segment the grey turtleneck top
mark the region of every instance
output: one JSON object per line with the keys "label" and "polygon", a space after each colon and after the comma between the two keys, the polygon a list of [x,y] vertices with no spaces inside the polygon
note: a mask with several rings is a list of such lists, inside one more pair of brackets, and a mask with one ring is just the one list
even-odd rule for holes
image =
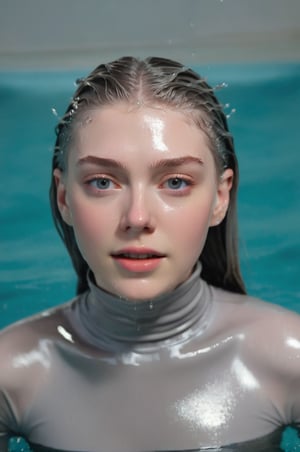
{"label": "grey turtleneck top", "polygon": [[16,434],[24,436],[36,451],[134,452],[204,450],[275,451],[280,449],[281,432],[284,425],[300,425],[300,320],[297,314],[246,296],[227,292],[207,285],[200,277],[198,268],[188,280],[174,291],[152,300],[135,302],[119,299],[103,291],[90,282],[90,290],[64,305],[13,325],[0,334],[0,452],[7,451],[9,438]]}

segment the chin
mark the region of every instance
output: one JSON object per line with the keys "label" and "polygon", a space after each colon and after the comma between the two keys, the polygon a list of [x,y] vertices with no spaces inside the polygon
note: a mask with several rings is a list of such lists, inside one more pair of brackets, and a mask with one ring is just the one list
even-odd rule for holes
{"label": "chin", "polygon": [[120,278],[116,277],[114,280],[106,281],[102,280],[97,280],[97,285],[113,295],[121,298],[125,300],[133,301],[133,302],[150,300],[176,289],[186,278],[182,280],[173,280],[167,281],[166,275],[159,277],[143,277],[140,275],[139,277],[125,278]]}

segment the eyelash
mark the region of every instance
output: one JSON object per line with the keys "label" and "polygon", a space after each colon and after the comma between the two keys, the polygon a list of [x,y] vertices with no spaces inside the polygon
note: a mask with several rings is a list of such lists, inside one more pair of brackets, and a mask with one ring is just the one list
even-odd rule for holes
{"label": "eyelash", "polygon": [[[97,186],[97,183],[101,182],[106,181],[113,183],[116,185],[110,177],[100,176],[96,177],[95,177],[85,182],[86,184],[86,185],[90,186],[98,191],[106,191],[112,187],[101,187]],[[96,185],[96,186],[92,184],[95,183]]]}
{"label": "eyelash", "polygon": [[[185,195],[194,184],[194,182],[189,178],[178,175],[175,175],[167,178],[163,183],[162,182],[159,186],[160,189],[164,189],[164,188],[177,195]],[[112,178],[108,176],[97,176],[90,179],[85,182],[85,185],[89,186],[98,193],[103,193],[119,186],[116,182],[114,182]],[[175,187],[167,186],[167,184],[175,181],[180,183],[180,187]],[[108,182],[114,186],[104,187],[98,186],[103,182]],[[181,186],[184,184],[184,187]]]}
{"label": "eyelash", "polygon": [[[179,175],[175,175],[177,176],[168,177],[168,179],[161,185],[163,186],[168,183],[174,181],[180,182],[180,187],[174,188],[176,187],[165,187],[168,189],[173,192],[179,192],[181,194],[185,194],[189,189],[192,185],[194,185],[192,180],[186,177],[181,176]],[[186,184],[184,185],[186,186],[182,187],[182,183]]]}

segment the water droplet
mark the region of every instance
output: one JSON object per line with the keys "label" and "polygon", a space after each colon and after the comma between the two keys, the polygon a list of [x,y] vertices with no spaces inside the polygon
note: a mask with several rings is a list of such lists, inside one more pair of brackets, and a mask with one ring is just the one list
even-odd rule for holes
{"label": "water droplet", "polygon": [[149,309],[152,310],[153,310],[154,306],[152,301],[150,301],[149,304]]}
{"label": "water droplet", "polygon": [[218,90],[221,89],[229,87],[227,86],[229,85],[225,82],[223,82],[219,84],[214,87],[214,90]]}
{"label": "water droplet", "polygon": [[58,114],[56,109],[55,108],[51,108],[52,114],[57,117],[58,117]]}
{"label": "water droplet", "polygon": [[226,115],[226,118],[229,119],[236,111],[236,109],[234,108],[232,109],[231,109],[230,113]]}

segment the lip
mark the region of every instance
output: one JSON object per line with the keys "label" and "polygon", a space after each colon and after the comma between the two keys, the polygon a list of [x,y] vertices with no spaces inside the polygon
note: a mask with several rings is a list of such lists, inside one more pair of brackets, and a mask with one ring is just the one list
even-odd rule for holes
{"label": "lip", "polygon": [[144,247],[126,247],[128,248],[124,248],[112,253],[112,256],[115,257],[128,254],[137,255],[151,255],[155,257],[165,257],[165,254],[159,252],[153,249]]}
{"label": "lip", "polygon": [[[149,272],[155,270],[160,264],[165,255],[153,249],[142,247],[128,247],[111,254],[112,258],[116,261],[119,266],[128,271],[138,273]],[[132,257],[129,256],[132,255]]]}

